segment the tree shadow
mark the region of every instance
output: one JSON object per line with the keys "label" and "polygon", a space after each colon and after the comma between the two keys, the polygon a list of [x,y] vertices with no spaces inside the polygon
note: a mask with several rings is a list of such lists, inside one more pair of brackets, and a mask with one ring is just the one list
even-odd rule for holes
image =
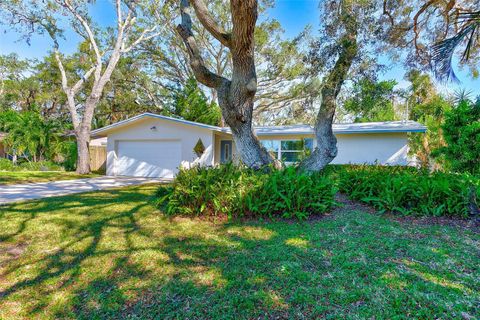
{"label": "tree shadow", "polygon": [[[253,222],[213,224],[208,222],[185,218],[168,219],[148,205],[144,195],[131,196],[132,191],[116,190],[103,196],[82,198],[78,195],[70,197],[72,203],[62,203],[54,199],[49,207],[53,211],[72,210],[76,216],[88,219],[78,222],[58,217],[51,222],[70,232],[55,250],[37,259],[19,259],[18,263],[9,263],[0,274],[0,279],[11,279],[25,268],[35,266],[38,270],[35,276],[17,281],[0,290],[0,304],[15,299],[30,300],[25,317],[48,316],[55,318],[100,319],[107,318],[243,318],[340,317],[382,315],[393,317],[409,310],[416,303],[425,303],[424,297],[412,296],[410,291],[420,284],[427,294],[435,294],[438,303],[429,307],[433,310],[438,306],[438,314],[445,314],[441,306],[474,289],[475,283],[456,286],[453,280],[445,285],[445,279],[433,278],[427,270],[411,264],[403,274],[404,258],[414,255],[420,261],[419,253],[431,243],[425,239],[409,239],[404,232],[390,232],[391,225],[381,225],[372,237],[372,226],[379,217],[365,217],[352,213],[345,217],[300,223],[284,222]],[[33,223],[37,217],[50,211],[42,205],[39,213],[36,206],[15,206],[11,210],[20,215],[26,214],[29,218],[24,224]],[[385,304],[396,299],[404,304],[397,311],[389,314]],[[442,262],[453,257],[440,258],[440,253],[433,251],[423,257]],[[473,315],[475,310],[466,303],[462,307]],[[397,286],[385,277],[394,273]],[[127,210],[116,208],[125,202],[130,203]],[[384,298],[383,305],[377,300],[379,294]],[[414,244],[418,247],[413,252],[409,246]],[[46,298],[39,299],[32,290]],[[396,256],[400,262],[391,260]],[[63,298],[54,300],[59,294]],[[31,217],[33,210],[37,216]]]}

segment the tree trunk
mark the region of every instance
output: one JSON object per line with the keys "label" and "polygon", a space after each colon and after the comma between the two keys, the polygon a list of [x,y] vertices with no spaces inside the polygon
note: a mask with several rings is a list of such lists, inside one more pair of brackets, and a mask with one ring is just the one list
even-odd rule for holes
{"label": "tree trunk", "polygon": [[[252,130],[252,122],[254,98],[257,88],[257,81],[254,58],[254,34],[256,21],[258,16],[257,7],[257,0],[231,0],[230,4],[232,20],[232,32],[227,32],[215,23],[215,19],[209,15],[207,8],[203,0],[181,0],[182,23],[176,27],[185,44],[190,58],[190,65],[197,80],[203,84],[215,90],[218,96],[218,101],[224,121],[230,126],[237,150],[244,164],[253,168],[258,168],[271,163],[272,159],[266,149],[262,147]],[[192,21],[189,13],[190,3],[192,3],[198,19],[205,29],[221,43],[231,51],[233,68],[231,81],[209,70],[203,60],[192,31]]]}
{"label": "tree trunk", "polygon": [[302,168],[308,171],[319,171],[332,161],[337,155],[337,140],[333,132],[332,127],[336,104],[335,97],[327,95],[322,101],[315,125],[315,134],[317,145],[312,154],[301,163],[301,168]]}
{"label": "tree trunk", "polygon": [[76,133],[77,147],[77,154],[78,152],[76,173],[81,174],[90,174],[90,156],[89,149],[90,135],[89,130],[81,129]]}
{"label": "tree trunk", "polygon": [[345,35],[339,40],[342,47],[338,58],[333,68],[327,77],[321,92],[321,105],[317,117],[315,125],[315,135],[317,144],[316,148],[309,157],[300,164],[300,168],[307,171],[320,171],[337,156],[337,140],[333,132],[332,126],[336,108],[336,101],[338,95],[358,52],[356,20],[354,16],[346,14],[339,20],[343,24],[346,30]]}

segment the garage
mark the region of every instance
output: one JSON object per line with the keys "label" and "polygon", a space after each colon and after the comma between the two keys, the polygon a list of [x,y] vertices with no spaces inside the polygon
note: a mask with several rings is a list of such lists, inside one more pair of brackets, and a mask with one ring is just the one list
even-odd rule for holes
{"label": "garage", "polygon": [[144,141],[133,140],[129,141],[117,141],[117,157],[115,169],[118,176],[147,177],[173,178],[178,171],[178,167],[181,162],[181,142],[178,140],[158,140]]}

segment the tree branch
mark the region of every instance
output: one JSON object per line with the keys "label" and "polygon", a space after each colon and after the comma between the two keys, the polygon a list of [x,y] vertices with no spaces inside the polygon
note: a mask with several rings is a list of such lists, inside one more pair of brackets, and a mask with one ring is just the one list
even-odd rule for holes
{"label": "tree branch", "polygon": [[67,97],[67,107],[71,115],[72,119],[72,123],[76,131],[80,123],[80,119],[76,107],[74,97],[75,94],[71,91],[73,90],[68,87],[68,81],[65,69],[61,60],[58,48],[55,48],[55,58],[57,62],[61,75],[62,87]]}
{"label": "tree branch", "polygon": [[67,93],[68,89],[69,91],[67,76],[66,77],[66,72],[63,65],[62,61],[61,61],[59,52],[57,48],[55,48],[55,58],[57,62],[61,74],[61,78],[62,86],[63,90]]}
{"label": "tree branch", "polygon": [[96,69],[96,66],[92,66],[94,67],[91,67],[77,83],[71,89],[73,94],[77,94],[81,88],[82,88],[85,83],[90,77]]}
{"label": "tree branch", "polygon": [[208,9],[203,0],[191,0],[192,5],[199,20],[204,27],[222,44],[227,47],[231,47],[231,34],[226,32],[222,27],[217,24],[209,13]]}
{"label": "tree branch", "polygon": [[190,58],[190,65],[198,81],[207,86],[213,88],[218,88],[228,80],[212,72],[207,68],[199,50],[192,31],[192,21],[188,12],[190,7],[189,0],[181,0],[180,11],[181,9],[181,23],[177,27],[177,31],[181,37],[187,49],[188,54]]}
{"label": "tree branch", "polygon": [[130,51],[143,41],[147,41],[158,36],[162,33],[160,32],[153,33],[155,32],[157,26],[153,27],[148,29],[145,29],[137,39],[129,46],[121,50],[125,53]]}
{"label": "tree branch", "polygon": [[71,4],[69,0],[65,0],[60,2],[60,0],[57,0],[57,3],[66,7],[77,20],[81,23],[85,30],[87,34],[96,56],[97,62],[97,64],[101,65],[102,63],[102,56],[100,52],[99,48],[92,30],[91,29],[88,23],[75,9]]}

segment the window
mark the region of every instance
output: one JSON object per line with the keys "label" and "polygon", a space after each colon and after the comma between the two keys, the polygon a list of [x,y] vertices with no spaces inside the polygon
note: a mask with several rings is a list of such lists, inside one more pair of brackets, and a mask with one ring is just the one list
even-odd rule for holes
{"label": "window", "polygon": [[263,145],[274,159],[276,159],[278,158],[278,154],[280,147],[280,141],[278,140],[261,140],[262,145]]}
{"label": "window", "polygon": [[230,160],[231,155],[230,150],[230,146],[229,144],[225,144],[224,154],[224,158],[226,161],[230,161],[231,159]]}
{"label": "window", "polygon": [[262,144],[267,150],[275,159],[279,159],[286,163],[295,163],[300,161],[305,155],[310,153],[313,149],[313,139],[309,138],[308,139],[298,140],[261,140]]}

